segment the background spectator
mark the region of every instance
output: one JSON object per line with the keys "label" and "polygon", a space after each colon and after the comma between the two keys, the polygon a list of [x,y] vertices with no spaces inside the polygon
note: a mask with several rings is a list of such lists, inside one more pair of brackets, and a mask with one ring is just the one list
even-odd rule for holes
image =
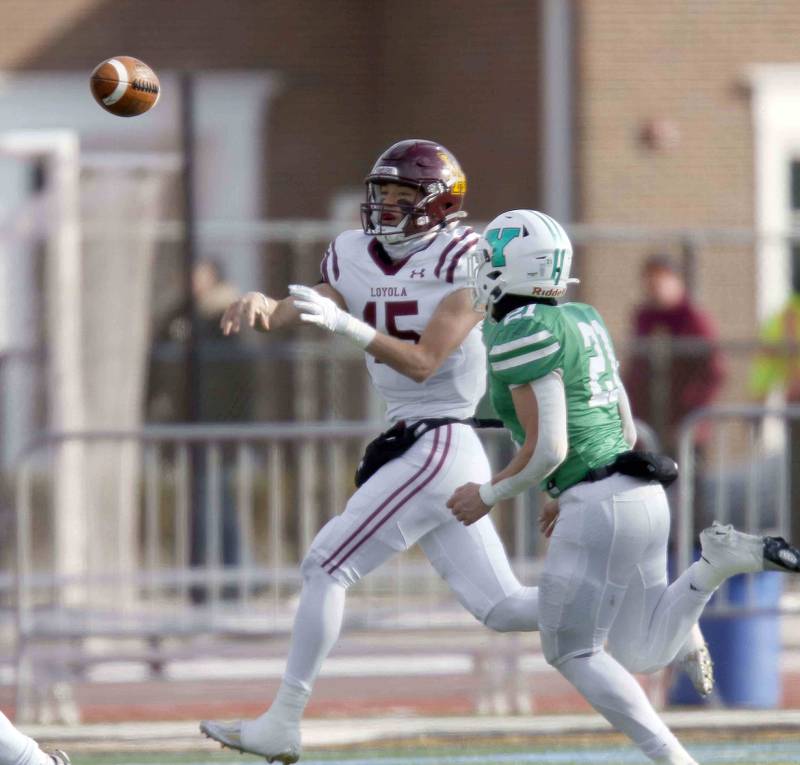
{"label": "background spectator", "polygon": [[[711,404],[717,397],[724,382],[725,376],[721,355],[716,345],[717,333],[714,323],[708,314],[690,300],[682,273],[668,255],[657,254],[648,258],[642,270],[643,302],[636,308],[633,319],[634,350],[627,366],[625,381],[635,416],[654,427],[660,438],[664,449],[673,456],[677,456],[679,427],[683,419],[697,408]],[[708,433],[700,427],[697,432],[697,445],[701,453]]]}
{"label": "background spectator", "polygon": [[[196,341],[199,360],[194,373],[199,376],[197,401],[198,419],[204,422],[248,421],[251,416],[251,369],[238,337],[232,345],[224,343],[219,326],[219,321],[226,307],[238,297],[240,291],[227,281],[221,265],[213,259],[197,261],[192,274],[192,297],[196,312]],[[152,421],[186,421],[186,352],[192,328],[190,299],[181,298],[157,324],[154,331],[148,399],[150,403],[148,419]]]}
{"label": "background spectator", "polygon": [[[754,396],[764,401],[772,394],[777,394],[788,404],[800,404],[800,274],[795,270],[793,292],[784,307],[763,324],[760,334],[762,348],[753,365],[750,377],[750,389]],[[790,457],[789,497],[790,507],[794,507],[800,494],[800,420],[787,420],[787,434]],[[794,512],[791,516],[791,534],[800,531],[800,513]]]}
{"label": "background spectator", "polygon": [[[189,420],[185,411],[187,374],[195,375],[197,418],[202,423],[217,422],[248,421],[251,412],[252,368],[237,337],[231,345],[223,341],[219,324],[223,312],[239,295],[239,291],[227,281],[220,263],[206,258],[197,262],[192,272],[192,299],[184,299],[166,315],[155,332],[149,394],[151,419]],[[211,549],[210,519],[213,497],[209,490],[209,472],[204,448],[193,448],[192,452],[191,565],[203,567],[209,555],[226,566],[238,564],[240,543],[234,496],[231,456],[223,449],[220,494],[216,499],[221,511],[218,533],[220,550]],[[192,329],[192,300],[195,313],[197,362],[189,369],[186,360]],[[196,603],[206,599],[205,587],[194,586],[191,592]],[[229,585],[223,589],[223,597],[235,597],[237,588]]]}

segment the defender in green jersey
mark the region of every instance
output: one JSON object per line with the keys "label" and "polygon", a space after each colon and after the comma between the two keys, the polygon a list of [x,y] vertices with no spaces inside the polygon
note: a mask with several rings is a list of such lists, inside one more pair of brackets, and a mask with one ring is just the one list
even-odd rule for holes
{"label": "defender in green jersey", "polygon": [[[517,210],[498,216],[487,228],[475,251],[473,269],[476,304],[485,308],[484,337],[488,355],[490,391],[494,405],[520,448],[509,464],[485,484],[468,483],[458,488],[447,503],[456,518],[469,525],[485,515],[495,503],[539,484],[558,500],[554,526],[539,588],[539,624],[544,655],[612,725],[628,735],[652,761],[674,765],[697,765],[661,720],[631,673],[656,671],[692,648],[691,634],[702,611],[715,589],[729,576],[771,568],[796,573],[800,571],[800,552],[780,538],[751,536],[717,524],[700,534],[703,556],[668,587],[666,571],[669,510],[662,485],[649,477],[659,465],[632,450],[635,428],[611,342],[599,313],[590,306],[576,303],[556,304],[569,283],[572,249],[564,229],[553,219],[535,211]],[[693,646],[701,671],[711,671],[703,645]]]}
{"label": "defender in green jersey", "polygon": [[488,317],[483,326],[484,341],[488,351],[490,394],[495,409],[509,428],[515,441],[522,446],[525,440],[524,430],[516,415],[511,394],[512,386],[524,385],[558,370],[566,390],[568,451],[566,458],[541,487],[554,497],[582,480],[590,470],[609,464],[631,446],[625,441],[619,408],[621,384],[618,374],[618,365],[608,333],[598,312],[591,305],[568,303],[561,306],[531,303],[512,310],[499,322]]}

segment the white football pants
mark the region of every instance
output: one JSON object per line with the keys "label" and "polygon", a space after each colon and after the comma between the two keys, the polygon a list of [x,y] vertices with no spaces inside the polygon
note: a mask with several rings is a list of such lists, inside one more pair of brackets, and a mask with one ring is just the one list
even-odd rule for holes
{"label": "white football pants", "polygon": [[0,712],[0,765],[39,765],[48,759],[34,740],[19,731],[14,726],[2,712]]}
{"label": "white football pants", "polygon": [[712,593],[691,589],[688,571],[667,587],[667,545],[669,529],[669,511],[665,493],[658,483],[645,483],[619,474],[595,483],[582,483],[565,492],[560,499],[560,515],[551,539],[540,587],[540,631],[545,656],[613,726],[627,734],[653,761],[686,764],[694,762],[658,716],[630,671],[645,672],[667,665],[683,645]]}
{"label": "white football pants", "polygon": [[344,605],[344,590],[396,554],[418,543],[440,576],[447,582],[463,606],[479,620],[497,631],[531,631],[538,627],[537,588],[523,587],[512,572],[503,545],[488,516],[467,528],[455,519],[445,504],[455,489],[468,482],[483,482],[491,478],[490,468],[483,447],[471,426],[452,423],[424,433],[406,453],[386,464],[351,496],[343,513],[329,521],[318,533],[302,565],[304,584],[296,618],[285,681],[309,691],[322,662],[338,636]]}

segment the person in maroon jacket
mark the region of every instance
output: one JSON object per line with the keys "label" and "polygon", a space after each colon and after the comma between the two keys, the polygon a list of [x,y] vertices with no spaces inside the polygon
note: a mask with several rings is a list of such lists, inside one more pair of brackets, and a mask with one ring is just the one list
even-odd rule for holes
{"label": "person in maroon jacket", "polygon": [[[636,309],[634,316],[634,351],[628,365],[625,382],[634,415],[654,427],[661,439],[663,450],[677,457],[680,421],[697,408],[711,404],[717,397],[726,377],[720,351],[716,345],[717,335],[716,327],[709,314],[691,301],[681,272],[668,255],[658,254],[648,258],[641,273],[646,300]],[[701,460],[708,434],[701,427],[697,432],[696,446]]]}

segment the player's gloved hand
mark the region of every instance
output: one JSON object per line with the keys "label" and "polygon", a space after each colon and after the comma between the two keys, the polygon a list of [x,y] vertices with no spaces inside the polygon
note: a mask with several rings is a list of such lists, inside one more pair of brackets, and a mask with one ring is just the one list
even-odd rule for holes
{"label": "player's gloved hand", "polygon": [[477,521],[491,510],[491,506],[484,503],[479,492],[480,485],[476,483],[467,483],[456,489],[445,505],[451,510],[456,519],[468,526]]}
{"label": "player's gloved hand", "polygon": [[551,536],[557,522],[559,515],[559,507],[558,500],[551,500],[545,503],[541,510],[538,521],[540,530],[547,539]]}
{"label": "player's gloved hand", "polygon": [[363,349],[371,343],[376,334],[376,330],[364,322],[357,319],[350,314],[339,308],[334,301],[303,285],[290,285],[289,290],[291,297],[296,298],[293,302],[301,313],[301,321],[315,325],[346,337]]}

